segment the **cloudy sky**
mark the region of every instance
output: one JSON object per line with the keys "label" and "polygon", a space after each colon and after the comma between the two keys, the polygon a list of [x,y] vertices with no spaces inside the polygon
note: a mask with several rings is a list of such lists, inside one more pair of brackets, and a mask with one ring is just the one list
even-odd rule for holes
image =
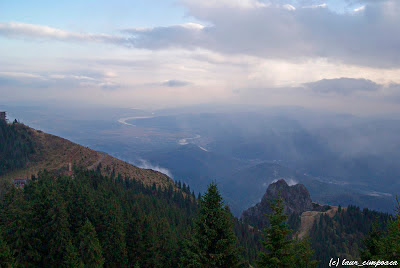
{"label": "cloudy sky", "polygon": [[67,103],[121,107],[156,108],[205,103],[227,103],[253,105],[292,105],[356,113],[373,113],[400,112],[400,0],[157,0],[138,0],[36,1],[0,1],[0,104],[15,103]]}

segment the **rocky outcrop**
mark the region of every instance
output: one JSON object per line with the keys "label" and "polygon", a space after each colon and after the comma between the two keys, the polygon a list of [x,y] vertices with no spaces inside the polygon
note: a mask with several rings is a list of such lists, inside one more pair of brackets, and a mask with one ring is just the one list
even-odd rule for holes
{"label": "rocky outcrop", "polygon": [[303,212],[313,210],[314,206],[309,193],[305,186],[301,184],[297,184],[292,186],[289,186],[284,179],[279,179],[279,180],[269,185],[266,192],[262,198],[261,202],[250,208],[242,213],[241,219],[251,225],[259,227],[264,227],[267,223],[267,218],[264,214],[270,214],[271,210],[269,205],[273,200],[277,198],[279,194],[283,198],[285,206],[284,213],[288,215],[301,215]]}

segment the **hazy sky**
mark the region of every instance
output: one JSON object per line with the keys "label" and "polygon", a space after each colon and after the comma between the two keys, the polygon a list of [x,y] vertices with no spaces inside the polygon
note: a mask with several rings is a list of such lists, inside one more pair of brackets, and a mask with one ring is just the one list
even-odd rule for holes
{"label": "hazy sky", "polygon": [[294,105],[357,113],[400,112],[400,0],[394,0],[258,0],[150,0],[136,1],[132,0],[40,1],[11,1],[0,1],[0,104],[15,103],[60,103],[100,105],[125,107],[153,108],[204,103],[236,103],[252,105]]}

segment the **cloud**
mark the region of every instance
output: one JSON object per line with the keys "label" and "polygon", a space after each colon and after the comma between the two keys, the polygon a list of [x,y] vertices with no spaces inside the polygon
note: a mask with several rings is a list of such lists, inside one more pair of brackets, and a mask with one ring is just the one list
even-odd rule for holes
{"label": "cloud", "polygon": [[68,31],[47,26],[41,25],[36,25],[23,23],[13,22],[6,23],[0,23],[0,36],[13,37],[17,37],[37,39],[48,39],[62,41],[87,42],[98,42],[119,44],[123,44],[128,45],[127,39],[124,37],[112,35],[102,34],[78,33]]}
{"label": "cloud", "polygon": [[244,54],[269,59],[300,60],[308,58],[327,58],[349,64],[385,68],[400,67],[400,62],[400,18],[400,1],[392,0],[382,1],[374,4],[368,1],[363,1],[364,8],[354,12],[359,6],[344,13],[336,12],[324,4],[297,6],[304,8],[289,7],[285,2],[275,1],[270,4],[257,5],[255,0],[245,6],[233,4],[228,8],[214,2],[189,0],[181,2],[189,9],[189,15],[207,23],[206,27],[194,30],[181,28],[176,26],[166,27],[158,27],[142,32],[135,32],[134,47],[157,49],[176,47],[189,49],[202,48],[225,54]]}
{"label": "cloud", "polygon": [[[296,180],[292,178],[283,178],[288,185],[289,186],[291,186],[299,184],[300,183]],[[276,180],[273,180],[270,184],[276,183],[279,179],[274,179]],[[265,185],[266,184],[262,185],[265,186]]]}
{"label": "cloud", "polygon": [[126,29],[122,31],[132,36],[129,40],[131,45],[136,48],[155,49],[178,48],[193,49],[197,47],[207,38],[204,34],[205,27],[199,24],[190,23],[186,24],[180,25],[175,25],[167,27],[141,28],[136,28]]}
{"label": "cloud", "polygon": [[161,83],[162,86],[173,87],[183,87],[191,84],[190,82],[177,80],[168,80],[166,81]]}
{"label": "cloud", "polygon": [[31,88],[48,88],[67,89],[85,87],[100,88],[106,90],[110,90],[119,88],[119,85],[109,80],[110,73],[104,74],[100,72],[90,71],[78,71],[74,73],[47,73],[43,74],[20,72],[0,72],[0,87],[15,86]]}
{"label": "cloud", "polygon": [[323,58],[348,64],[384,68],[400,67],[400,0],[372,1],[368,0],[340,1],[352,7],[345,12],[339,12],[320,1],[299,0],[290,5],[286,2],[277,0],[263,2],[255,0],[227,0],[213,1],[183,0],[179,2],[186,7],[189,15],[204,23],[190,23],[161,27],[124,29],[119,35],[76,33],[50,27],[13,22],[0,24],[0,35],[8,37],[23,37],[37,39],[48,39],[64,41],[111,43],[127,47],[154,50],[173,49],[204,49],[226,55],[247,55],[265,59],[277,59],[291,61],[296,61],[314,58]]}
{"label": "cloud", "polygon": [[329,94],[350,95],[356,92],[372,92],[377,91],[382,88],[382,85],[378,85],[378,84],[372,81],[365,79],[343,78],[338,78],[336,79],[325,79],[314,82],[304,84],[305,87],[317,93],[322,94]]}
{"label": "cloud", "polygon": [[140,158],[139,163],[135,163],[135,165],[139,167],[139,168],[150,169],[160,172],[164,174],[173,179],[173,175],[172,175],[171,171],[166,168],[160,167],[161,166],[151,164],[149,161],[142,159],[141,160]]}

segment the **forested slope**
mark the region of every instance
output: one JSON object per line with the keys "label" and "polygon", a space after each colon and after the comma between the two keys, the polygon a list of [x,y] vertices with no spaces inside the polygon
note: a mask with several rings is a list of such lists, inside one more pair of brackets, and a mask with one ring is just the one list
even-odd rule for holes
{"label": "forested slope", "polygon": [[[141,182],[120,178],[114,180],[108,177],[102,176],[99,172],[77,169],[73,178],[65,176],[56,176],[48,172],[42,172],[27,185],[23,190],[12,187],[6,194],[0,204],[0,227],[3,239],[10,249],[18,266],[29,267],[69,266],[71,262],[89,266],[98,262],[104,262],[105,267],[131,267],[135,265],[142,267],[178,267],[180,260],[183,241],[192,233],[192,220],[198,209],[197,201],[189,191],[175,190],[173,186],[166,188],[145,186]],[[247,248],[240,251],[246,261],[254,262],[258,232],[252,231],[237,222],[235,228],[241,244]],[[85,256],[98,256],[94,259],[86,258]]]}
{"label": "forested slope", "polygon": [[360,252],[364,249],[364,245],[363,241],[371,230],[374,223],[378,223],[382,231],[386,229],[388,221],[393,217],[387,214],[366,209],[361,210],[358,207],[350,206],[345,209],[339,208],[336,214],[332,217],[330,217],[326,214],[320,215],[318,222],[315,222],[309,233],[310,239],[315,250],[315,257],[323,263],[329,263],[329,261],[332,256],[343,259],[351,259],[355,260],[360,259]]}
{"label": "forested slope", "polygon": [[0,177],[5,174],[14,170],[24,168],[27,164],[30,157],[35,151],[30,131],[22,125],[17,123],[8,124],[4,121],[0,120]]}

